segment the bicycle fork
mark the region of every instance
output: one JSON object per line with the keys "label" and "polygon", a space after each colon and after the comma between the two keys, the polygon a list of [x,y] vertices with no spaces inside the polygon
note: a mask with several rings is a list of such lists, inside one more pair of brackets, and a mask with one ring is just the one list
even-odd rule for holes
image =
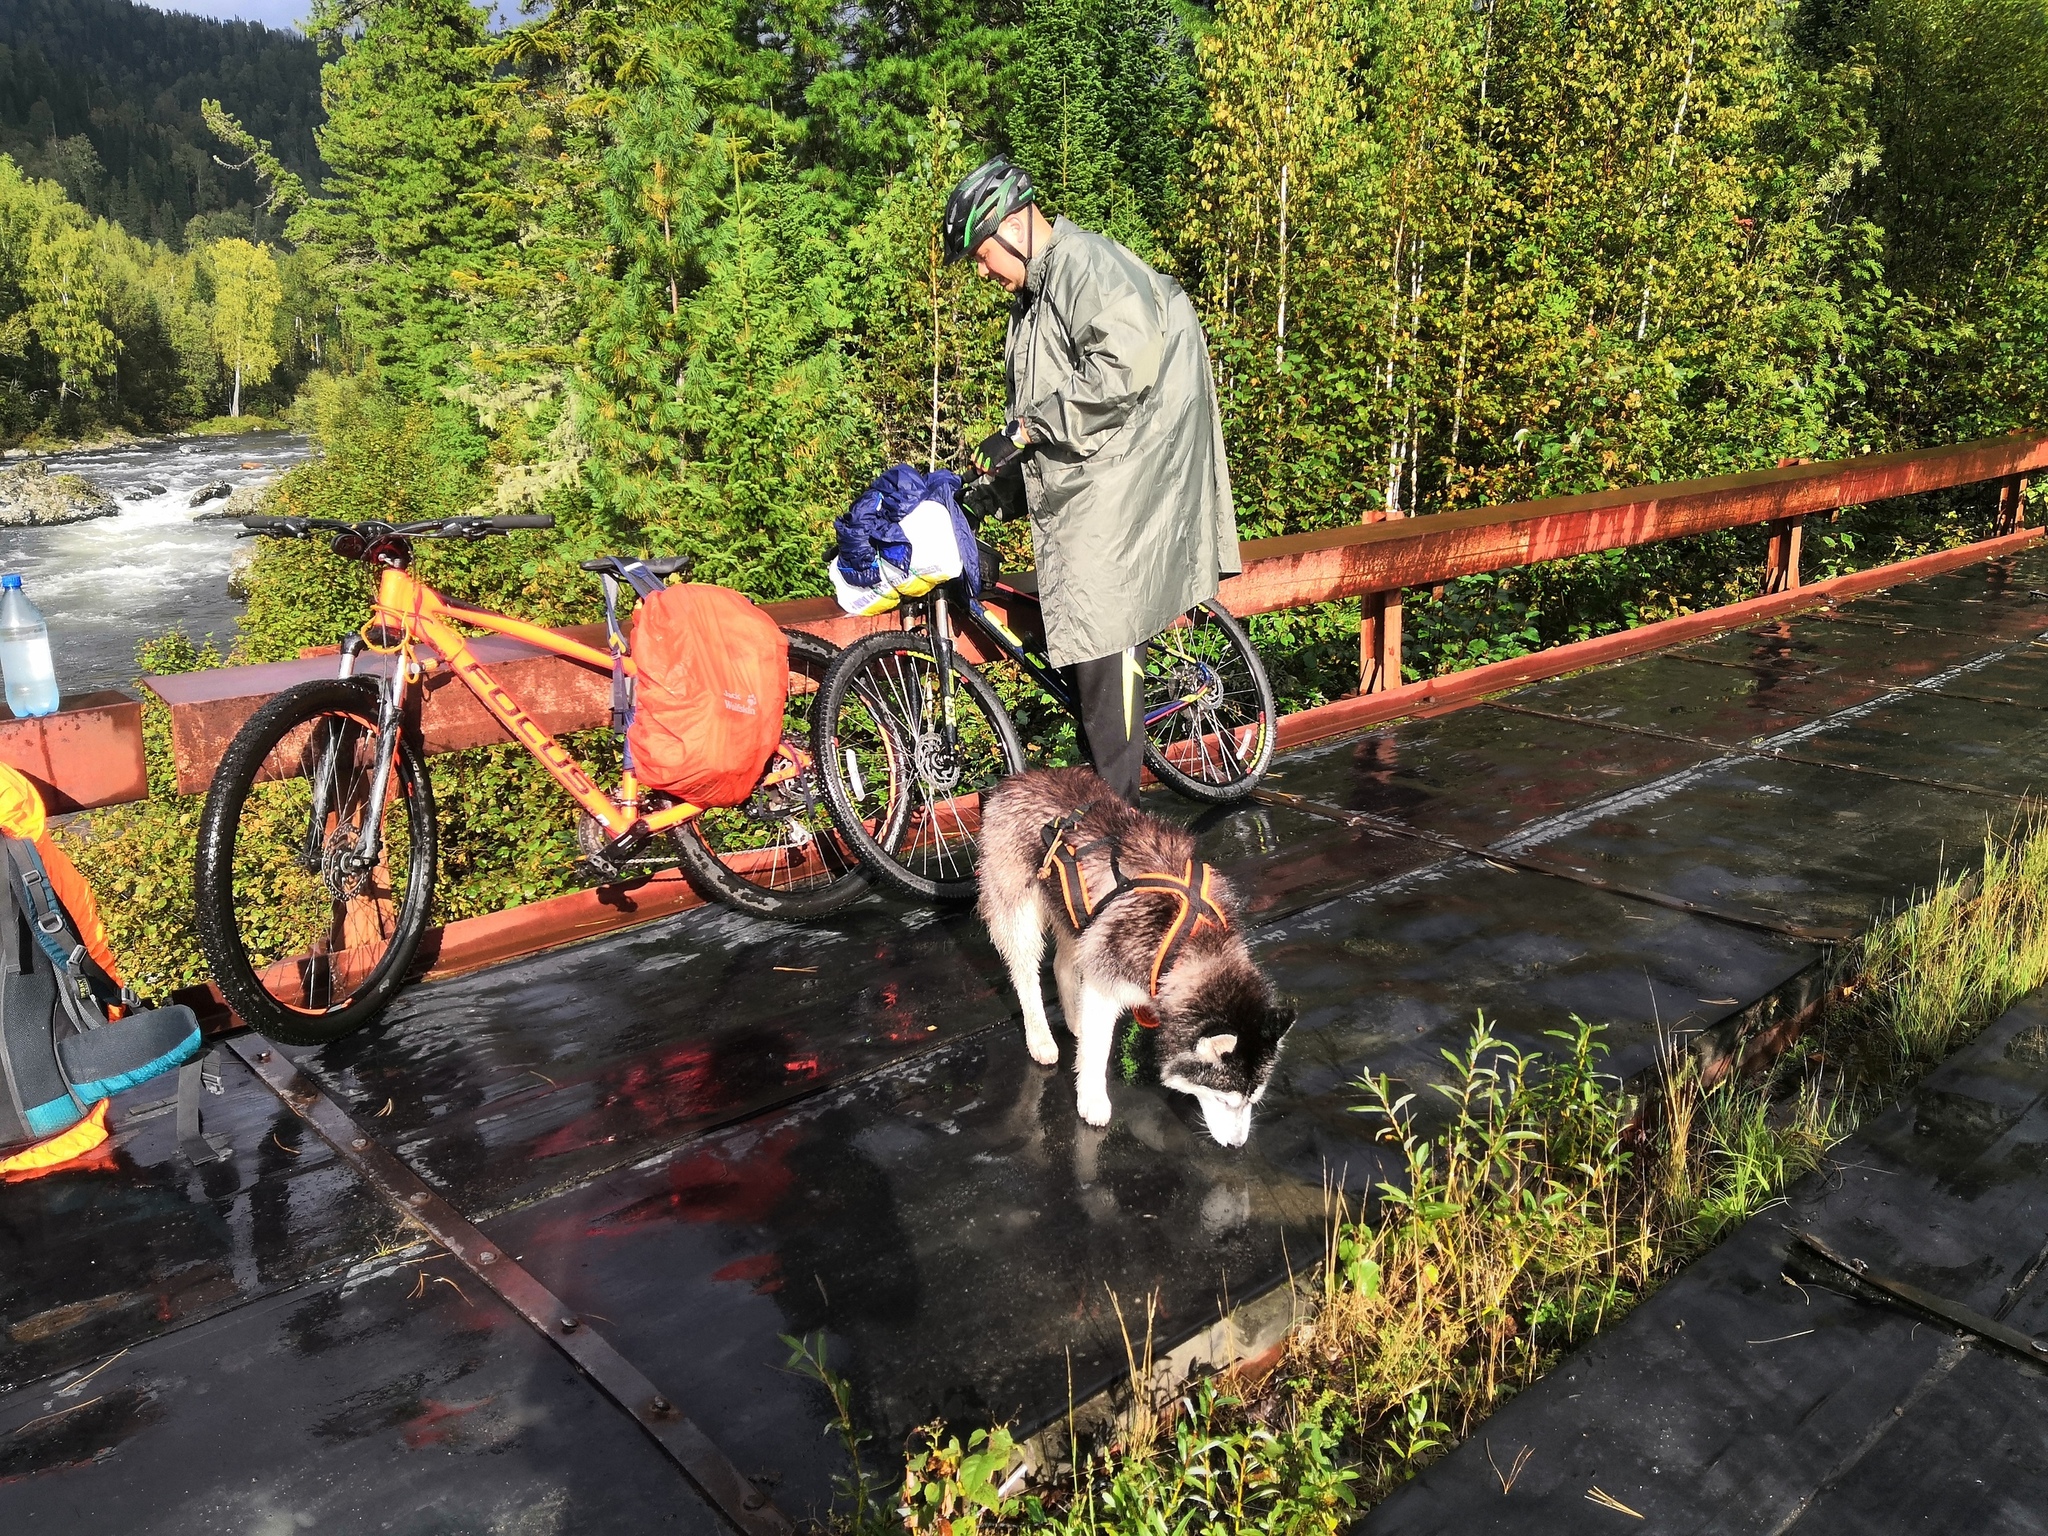
{"label": "bicycle fork", "polygon": [[[392,764],[396,755],[407,682],[402,659],[380,686],[376,753],[367,804],[349,861],[360,869],[373,869],[381,855],[381,822]],[[344,759],[352,757],[358,736],[353,728],[339,727],[331,731],[314,767],[310,812],[304,856],[307,869],[324,868],[326,847],[325,829],[330,815],[340,816],[345,808],[336,803],[341,795],[340,776]],[[365,642],[358,633],[343,640],[338,677],[351,678]]]}
{"label": "bicycle fork", "polygon": [[959,749],[956,713],[956,680],[953,667],[954,637],[950,604],[941,595],[933,597],[928,612],[928,626],[936,668],[940,709],[940,736],[949,757]]}

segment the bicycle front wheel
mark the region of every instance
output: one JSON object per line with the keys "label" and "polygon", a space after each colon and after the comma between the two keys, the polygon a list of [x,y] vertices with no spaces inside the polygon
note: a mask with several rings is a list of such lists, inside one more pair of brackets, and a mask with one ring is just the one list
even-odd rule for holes
{"label": "bicycle front wheel", "polygon": [[843,650],[823,681],[813,733],[813,754],[834,820],[879,875],[907,894],[931,900],[962,901],[976,894],[981,797],[1007,775],[1025,768],[1025,755],[1013,721],[986,680],[955,653],[952,721],[946,721],[938,665],[928,635],[881,631]]}
{"label": "bicycle front wheel", "polygon": [[[373,679],[334,679],[304,683],[275,696],[254,714],[230,744],[211,785],[201,824],[194,892],[199,941],[223,995],[244,1023],[291,1045],[319,1045],[338,1039],[376,1019],[404,983],[426,927],[434,884],[436,844],[433,796],[419,744],[401,731],[378,796],[378,685]],[[377,833],[366,845],[363,829],[374,804],[379,809]]]}
{"label": "bicycle front wheel", "polygon": [[[867,891],[869,883],[859,850],[843,837],[825,803],[814,763],[754,794],[744,806],[709,810],[671,834],[678,861],[693,886],[709,899],[758,915],[788,920],[812,919],[834,912]],[[784,715],[785,750],[771,760],[770,769],[787,766],[809,753],[812,715],[827,671],[839,652],[836,646],[801,631],[788,631],[790,680]],[[905,807],[895,810],[897,829]]]}
{"label": "bicycle front wheel", "polygon": [[1207,803],[1225,803],[1248,796],[1269,769],[1275,745],[1276,707],[1269,678],[1245,631],[1221,604],[1211,599],[1195,608],[1148,644],[1146,664],[1146,763],[1155,776],[1185,797]]}

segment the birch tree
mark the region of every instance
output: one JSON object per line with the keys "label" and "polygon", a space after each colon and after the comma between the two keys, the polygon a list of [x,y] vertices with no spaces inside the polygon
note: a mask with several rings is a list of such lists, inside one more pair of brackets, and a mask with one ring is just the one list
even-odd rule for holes
{"label": "birch tree", "polygon": [[269,248],[235,238],[215,242],[209,249],[215,291],[210,326],[214,347],[224,367],[232,371],[231,417],[240,417],[243,384],[260,385],[268,380],[279,359],[274,326],[283,294],[277,266]]}

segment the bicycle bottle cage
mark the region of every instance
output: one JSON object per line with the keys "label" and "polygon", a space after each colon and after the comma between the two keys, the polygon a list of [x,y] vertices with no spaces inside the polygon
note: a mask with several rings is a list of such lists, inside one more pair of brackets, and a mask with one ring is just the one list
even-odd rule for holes
{"label": "bicycle bottle cage", "polygon": [[[1046,851],[1039,870],[1039,879],[1058,878],[1063,904],[1077,935],[1085,932],[1105,908],[1129,890],[1158,890],[1173,896],[1177,910],[1156,951],[1150,971],[1149,993],[1156,998],[1161,975],[1170,970],[1179,951],[1206,921],[1227,930],[1229,920],[1213,896],[1214,867],[1191,857],[1180,874],[1151,870],[1132,875],[1123,873],[1113,841],[1104,837],[1082,845],[1075,841],[1080,822],[1093,807],[1093,801],[1043,825],[1041,836]],[[1113,884],[1111,890],[1097,901],[1090,892],[1081,861],[1086,855],[1107,847]]]}

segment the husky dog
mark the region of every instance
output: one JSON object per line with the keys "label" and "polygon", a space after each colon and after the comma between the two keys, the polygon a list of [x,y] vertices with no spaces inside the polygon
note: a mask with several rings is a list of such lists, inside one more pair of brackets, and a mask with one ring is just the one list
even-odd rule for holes
{"label": "husky dog", "polygon": [[1047,929],[1055,935],[1054,969],[1062,1010],[1075,1040],[1078,1113],[1090,1125],[1103,1126],[1112,1118],[1106,1079],[1118,1021],[1129,1009],[1157,1028],[1162,1083],[1199,1100],[1212,1138],[1222,1146],[1242,1146],[1295,1011],[1277,1002],[1272,987],[1250,958],[1237,922],[1237,899],[1215,871],[1200,862],[1188,832],[1128,806],[1090,769],[1028,771],[1005,780],[981,804],[980,910],[994,943],[1005,959],[1024,1014],[1028,1050],[1040,1065],[1056,1065],[1059,1050],[1047,1020],[1039,978]]}

